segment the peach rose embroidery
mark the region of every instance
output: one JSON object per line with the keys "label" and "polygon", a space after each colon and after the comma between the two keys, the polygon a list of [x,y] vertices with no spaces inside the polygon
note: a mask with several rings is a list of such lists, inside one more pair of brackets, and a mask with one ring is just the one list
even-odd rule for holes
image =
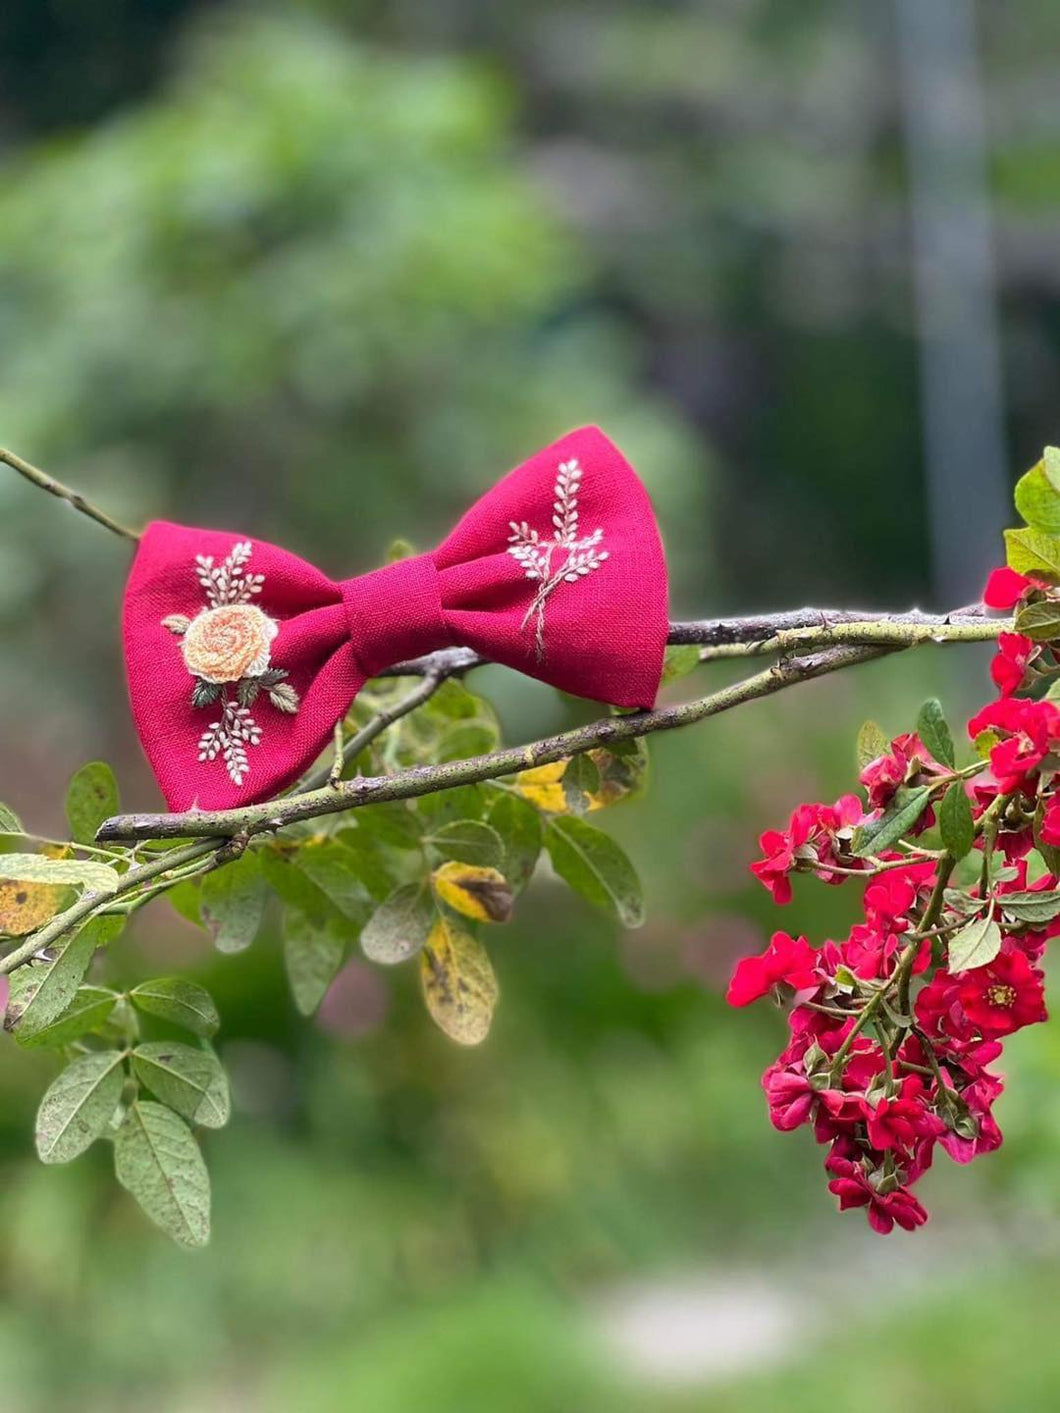
{"label": "peach rose embroidery", "polygon": [[232,604],[203,611],[190,623],[183,636],[182,649],[186,665],[193,675],[213,684],[237,682],[244,677],[261,675],[269,667],[270,645],[278,632],[278,625],[256,606],[248,604]]}
{"label": "peach rose embroidery", "polygon": [[204,730],[198,744],[199,761],[222,760],[232,782],[240,787],[251,769],[247,747],[261,744],[262,730],[249,710],[263,690],[275,709],[291,715],[299,709],[299,697],[286,679],[287,671],[271,666],[271,647],[280,625],[248,600],[262,592],[265,577],[246,570],[253,552],[250,541],[239,541],[219,565],[212,556],[197,556],[195,570],[208,604],[193,620],[177,614],[163,619],[163,625],[180,638],[184,662],[194,680],[191,705],[200,709],[219,703],[222,715]]}

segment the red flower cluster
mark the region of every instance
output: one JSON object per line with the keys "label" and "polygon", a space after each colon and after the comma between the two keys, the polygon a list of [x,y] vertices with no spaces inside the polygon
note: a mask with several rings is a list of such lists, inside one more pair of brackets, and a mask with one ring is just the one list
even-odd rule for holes
{"label": "red flower cluster", "polygon": [[[792,874],[805,871],[834,884],[863,874],[863,916],[845,939],[813,948],[804,938],[777,931],[764,954],[739,961],[728,992],[729,1003],[740,1007],[768,994],[790,1002],[788,1045],[762,1077],[771,1120],[780,1131],[808,1125],[828,1151],[824,1167],[840,1208],[862,1207],[876,1232],[916,1228],[928,1217],[911,1189],[930,1165],[937,1146],[962,1164],[1002,1143],[992,1109],[1003,1082],[989,1067],[1001,1056],[1003,1038],[1046,1017],[1041,956],[1047,939],[1060,931],[1060,710],[1052,701],[1014,695],[1046,674],[1060,671],[1060,646],[1003,632],[991,675],[1001,695],[967,723],[979,759],[960,767],[937,703],[924,711],[918,733],[899,736],[860,773],[868,808],[846,795],[833,806],[806,804],[795,810],[786,830],[765,832],[753,872],[781,904],[792,899]],[[991,574],[984,600],[996,608],[1049,602],[1046,586],[1006,569]],[[938,827],[941,840],[924,841],[925,831]]]}

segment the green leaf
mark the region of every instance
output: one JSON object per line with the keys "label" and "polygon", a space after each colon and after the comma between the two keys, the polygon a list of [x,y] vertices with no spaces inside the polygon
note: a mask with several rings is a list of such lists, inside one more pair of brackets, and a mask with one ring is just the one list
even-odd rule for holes
{"label": "green leaf", "polygon": [[61,1016],[74,999],[97,947],[109,944],[122,930],[123,919],[115,917],[96,917],[71,938],[58,945],[49,960],[35,961],[13,973],[4,1027],[22,1040],[37,1035]]}
{"label": "green leaf", "polygon": [[859,729],[856,745],[856,756],[859,772],[875,760],[888,753],[890,749],[890,741],[879,725],[874,720],[866,720]]}
{"label": "green leaf", "polygon": [[698,645],[680,645],[666,647],[661,683],[663,685],[679,680],[693,671],[699,666],[701,649]]}
{"label": "green leaf", "polygon": [[1060,638],[1060,604],[1056,600],[1046,599],[1028,604],[1019,611],[1014,622],[1015,631],[1028,637],[1035,641],[1053,641]]}
{"label": "green leaf", "polygon": [[178,977],[163,977],[142,983],[129,993],[130,1000],[142,1012],[157,1016],[192,1032],[206,1039],[215,1034],[220,1024],[220,1017],[212,997],[202,986]]}
{"label": "green leaf", "polygon": [[329,840],[321,844],[311,843],[300,848],[295,859],[296,865],[327,898],[342,915],[358,923],[363,923],[368,916],[371,899],[361,876],[362,864],[357,852],[336,840]]}
{"label": "green leaf", "polygon": [[948,947],[948,960],[949,970],[954,973],[987,965],[996,957],[1001,947],[1002,937],[998,924],[991,918],[984,916],[975,919],[965,925],[950,939]]}
{"label": "green leaf", "polygon": [[344,960],[346,948],[346,934],[339,921],[333,918],[321,920],[309,917],[298,909],[290,906],[284,912],[284,954],[287,973],[294,1001],[301,1014],[309,1017],[316,1011]]}
{"label": "green leaf", "polygon": [[522,892],[533,873],[542,847],[543,829],[539,813],[518,796],[505,793],[498,796],[489,810],[488,823],[501,839],[504,850],[504,859],[500,867],[515,894]]}
{"label": "green leaf", "polygon": [[399,887],[378,907],[360,933],[360,944],[363,952],[372,961],[386,965],[399,964],[411,958],[421,949],[432,927],[436,915],[428,890],[423,883],[410,883]]}
{"label": "green leaf", "polygon": [[598,767],[588,754],[582,753],[570,758],[561,777],[561,784],[567,809],[574,814],[585,814],[590,808],[592,803],[590,796],[596,795],[600,788],[600,773]]}
{"label": "green leaf", "polygon": [[931,698],[924,703],[918,716],[916,729],[921,740],[936,760],[952,769],[956,766],[954,745],[951,733],[945,718],[941,704],[936,698]]}
{"label": "green leaf", "polygon": [[10,834],[19,835],[24,834],[24,829],[21,821],[17,814],[7,806],[0,802],[0,834]]}
{"label": "green leaf", "polygon": [[231,1109],[227,1077],[216,1055],[209,1048],[198,1048],[175,1041],[141,1043],[132,1053],[132,1065],[135,1075],[161,1101],[192,1123],[211,1128],[222,1128],[229,1120]]}
{"label": "green leaf", "polygon": [[1060,538],[1042,532],[1032,528],[1004,530],[1008,566],[1017,572],[1039,578],[1060,579]]}
{"label": "green leaf", "polygon": [[82,844],[91,844],[100,825],[107,819],[120,812],[120,800],[117,782],[110,766],[101,760],[85,765],[75,773],[69,785],[66,800],[66,812],[73,840]]}
{"label": "green leaf", "polygon": [[998,902],[1007,917],[1019,923],[1035,925],[1046,923],[1060,916],[1060,891],[1025,891],[999,895]]}
{"label": "green leaf", "polygon": [[203,877],[199,899],[199,908],[202,924],[211,935],[218,951],[229,954],[241,952],[251,945],[259,930],[268,900],[268,887],[262,875],[258,855],[245,852],[239,859],[207,874]]}
{"label": "green leaf", "polygon": [[95,1052],[78,1057],[61,1072],[45,1092],[37,1113],[35,1135],[38,1156],[45,1164],[66,1163],[77,1157],[105,1132],[120,1102],[124,1080],[122,1051]]}
{"label": "green leaf", "polygon": [[114,1150],[116,1179],[133,1196],[147,1216],[182,1246],[203,1247],[210,1238],[210,1187],[209,1176],[196,1139],[184,1121],[168,1107],[149,1101],[138,1101],[131,1105],[115,1135]]}
{"label": "green leaf", "polygon": [[414,809],[405,802],[380,802],[356,810],[353,815],[354,833],[364,833],[369,839],[393,847],[406,850],[418,848],[422,830],[420,821]]}
{"label": "green leaf", "polygon": [[290,854],[272,850],[264,850],[261,855],[261,867],[266,880],[284,902],[322,924],[326,920],[341,917],[327,895],[296,863],[300,851]]}
{"label": "green leaf", "polygon": [[504,858],[504,850],[501,838],[490,825],[476,820],[460,820],[446,824],[426,838],[446,858],[476,865],[501,869]]}
{"label": "green leaf", "polygon": [[201,913],[201,879],[185,879],[164,892],[166,900],[182,918],[200,929],[204,926]]}
{"label": "green leaf", "polygon": [[1055,490],[1060,492],[1060,449],[1048,445],[1044,450],[1041,464],[1046,477]]}
{"label": "green leaf", "polygon": [[467,818],[481,819],[485,812],[486,801],[483,790],[477,785],[456,787],[418,798],[415,803],[416,812],[428,829],[436,829],[448,822]]}
{"label": "green leaf", "polygon": [[612,914],[627,927],[639,927],[644,921],[644,905],[640,882],[629,858],[612,837],[576,817],[560,816],[549,820],[545,830],[545,845],[557,874],[588,901]]}
{"label": "green leaf", "polygon": [[57,860],[38,854],[12,853],[0,855],[0,878],[54,884],[73,884],[82,885],[99,892],[112,892],[118,887],[119,874],[109,866],[94,860],[67,859]]}
{"label": "green leaf", "polygon": [[955,780],[944,794],[939,810],[939,826],[943,845],[954,858],[959,860],[970,852],[974,844],[975,830],[971,807],[963,783]]}
{"label": "green leaf", "polygon": [[1016,509],[1029,526],[1052,535],[1060,534],[1060,491],[1055,487],[1047,474],[1043,459],[1017,481],[1014,491],[1014,497]]}
{"label": "green leaf", "polygon": [[24,1048],[58,1047],[105,1026],[120,998],[118,993],[104,988],[87,985],[79,987],[70,1005],[54,1022],[28,1035],[22,1033],[21,1027],[16,1026],[12,1037]]}
{"label": "green leaf", "polygon": [[883,852],[904,835],[917,821],[928,805],[933,788],[929,785],[910,789],[903,787],[898,790],[890,806],[877,818],[862,825],[855,831],[853,853],[860,858]]}

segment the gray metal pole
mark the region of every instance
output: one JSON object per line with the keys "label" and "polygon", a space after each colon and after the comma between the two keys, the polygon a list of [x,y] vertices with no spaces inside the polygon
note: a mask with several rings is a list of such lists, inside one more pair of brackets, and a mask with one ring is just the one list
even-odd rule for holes
{"label": "gray metal pole", "polygon": [[998,324],[992,255],[983,96],[977,61],[975,0],[895,0],[902,83],[902,110],[908,167],[924,454],[934,590],[942,602],[963,602],[979,596],[986,567],[1000,561],[999,533],[1010,514]]}

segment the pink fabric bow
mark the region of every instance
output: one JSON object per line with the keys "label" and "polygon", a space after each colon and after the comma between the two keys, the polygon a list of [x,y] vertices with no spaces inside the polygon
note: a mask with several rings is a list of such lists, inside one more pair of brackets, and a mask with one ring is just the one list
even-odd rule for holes
{"label": "pink fabric bow", "polygon": [[235,807],[269,798],[291,784],[319,754],[365,681],[389,665],[448,646],[461,645],[571,693],[625,707],[651,707],[658,691],[668,627],[665,559],[649,498],[629,463],[598,428],[572,431],[516,468],[473,505],[439,549],[338,584],[284,549],[229,533],[153,522],[142,537],[126,590],[123,631],[130,696],[137,728],[168,805],[175,810]]}

